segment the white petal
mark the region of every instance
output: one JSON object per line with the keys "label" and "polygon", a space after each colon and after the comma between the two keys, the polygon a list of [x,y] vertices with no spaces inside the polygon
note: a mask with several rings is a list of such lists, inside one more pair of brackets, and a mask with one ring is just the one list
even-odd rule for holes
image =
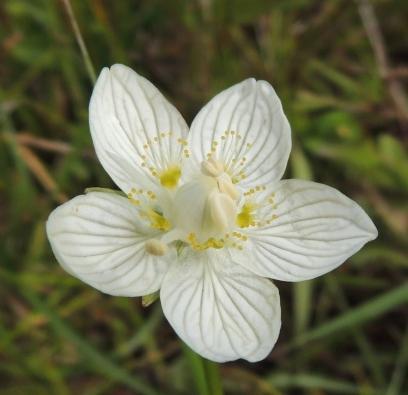
{"label": "white petal", "polygon": [[257,81],[253,79],[248,79],[233,86],[214,97],[199,113],[193,121],[189,137],[193,158],[199,163],[206,158],[212,152],[219,161],[223,162],[234,181],[240,181],[243,175],[245,177],[238,184],[244,188],[255,185],[266,185],[281,178],[286,167],[291,147],[290,126],[282,108],[281,102],[271,85],[265,81]]}
{"label": "white petal", "polygon": [[261,360],[269,354],[278,337],[280,329],[280,302],[278,290],[269,280],[256,276],[232,261],[226,250],[208,250],[204,252],[191,253],[171,266],[163,282],[160,296],[164,314],[178,335],[196,352],[213,361],[222,362],[243,358],[252,362]]}
{"label": "white petal", "polygon": [[[274,190],[275,194],[270,205],[264,201],[265,206],[255,215],[264,217],[259,219],[265,221],[275,216],[268,225],[259,228],[253,227],[241,229],[248,237],[244,250],[248,254],[246,259],[242,263],[248,269],[259,275],[285,281],[297,281],[315,278],[336,268],[352,255],[362,248],[364,244],[377,237],[377,231],[375,225],[359,205],[335,189],[325,185],[308,181],[294,180],[285,180],[278,183]],[[269,193],[264,193],[266,200]]]}
{"label": "white petal", "polygon": [[114,181],[127,194],[131,188],[139,186],[146,174],[152,179],[157,181],[157,177],[152,176],[152,171],[158,172],[166,170],[171,165],[180,164],[183,148],[182,139],[186,139],[188,128],[180,113],[170,104],[154,85],[128,67],[117,64],[109,68],[104,68],[97,80],[90,102],[89,115],[91,132],[97,155],[103,166]]}
{"label": "white petal", "polygon": [[154,236],[157,232],[147,227],[140,221],[137,209],[125,198],[112,193],[92,192],[77,197],[58,207],[51,214],[47,222],[47,234],[54,253],[61,266],[71,274],[99,290],[108,294],[126,296],[139,296],[151,293],[158,290],[168,266],[167,260],[163,257],[157,257],[147,254],[144,246],[145,242]]}

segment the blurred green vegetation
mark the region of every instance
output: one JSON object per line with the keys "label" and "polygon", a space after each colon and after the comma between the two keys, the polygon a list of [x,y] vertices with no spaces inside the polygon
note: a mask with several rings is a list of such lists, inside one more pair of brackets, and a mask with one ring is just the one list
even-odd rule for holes
{"label": "blurred green vegetation", "polygon": [[[390,395],[407,394],[408,334],[408,247],[408,158],[408,109],[405,91],[408,78],[408,1],[234,0],[146,0],[142,1],[72,0],[72,5],[96,71],[117,62],[125,63],[153,81],[189,120],[215,93],[249,76],[270,80],[282,99],[293,130],[294,147],[286,177],[308,178],[334,186],[362,204],[379,228],[379,237],[332,274],[300,284],[278,283],[282,299],[283,328],[276,348],[264,362],[253,364],[240,361],[221,365],[222,383],[226,394],[315,395],[333,394]],[[139,299],[111,297],[101,294],[66,274],[56,263],[45,237],[44,223],[52,208],[90,186],[113,187],[95,157],[88,128],[88,101],[93,88],[61,0],[3,0],[0,4],[0,336],[0,391],[2,395],[41,394],[200,394],[200,369],[164,320],[158,302],[144,310]]]}

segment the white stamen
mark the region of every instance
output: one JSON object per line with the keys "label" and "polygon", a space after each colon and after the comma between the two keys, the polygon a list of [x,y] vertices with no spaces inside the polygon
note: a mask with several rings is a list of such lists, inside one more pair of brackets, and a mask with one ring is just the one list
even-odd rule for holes
{"label": "white stamen", "polygon": [[236,216],[236,207],[234,202],[231,197],[223,193],[217,192],[215,191],[209,196],[208,201],[210,212],[211,217],[216,227],[222,231],[228,230],[231,226]]}
{"label": "white stamen", "polygon": [[217,177],[221,175],[224,171],[224,165],[219,161],[213,158],[209,158],[209,159],[202,162],[201,165],[201,170],[203,174],[212,177]]}
{"label": "white stamen", "polygon": [[223,177],[219,177],[217,180],[218,188],[221,192],[227,195],[232,199],[235,201],[239,197],[239,193],[237,189],[234,185],[229,178]]}

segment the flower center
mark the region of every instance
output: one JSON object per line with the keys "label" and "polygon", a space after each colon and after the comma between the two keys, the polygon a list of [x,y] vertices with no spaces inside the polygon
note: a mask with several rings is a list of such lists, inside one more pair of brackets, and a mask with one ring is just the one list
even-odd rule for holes
{"label": "flower center", "polygon": [[229,176],[224,171],[224,166],[218,161],[212,158],[201,163],[201,174],[197,175],[195,179],[181,186],[175,194],[173,209],[169,216],[170,222],[183,234],[182,240],[190,245],[193,249],[200,250],[210,248],[220,248],[224,246],[223,237],[236,226],[236,222],[237,210],[236,201],[239,195]]}

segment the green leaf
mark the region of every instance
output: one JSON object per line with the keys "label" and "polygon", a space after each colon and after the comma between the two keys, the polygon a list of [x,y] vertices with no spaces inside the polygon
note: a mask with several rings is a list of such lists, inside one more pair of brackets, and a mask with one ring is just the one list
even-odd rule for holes
{"label": "green leaf", "polygon": [[308,342],[337,334],[336,339],[339,334],[347,334],[347,331],[357,326],[362,325],[368,321],[375,319],[400,305],[408,302],[408,283],[401,285],[401,286],[379,296],[360,306],[354,308],[346,312],[342,315],[307,332],[297,337],[292,344],[292,346],[300,346]]}

